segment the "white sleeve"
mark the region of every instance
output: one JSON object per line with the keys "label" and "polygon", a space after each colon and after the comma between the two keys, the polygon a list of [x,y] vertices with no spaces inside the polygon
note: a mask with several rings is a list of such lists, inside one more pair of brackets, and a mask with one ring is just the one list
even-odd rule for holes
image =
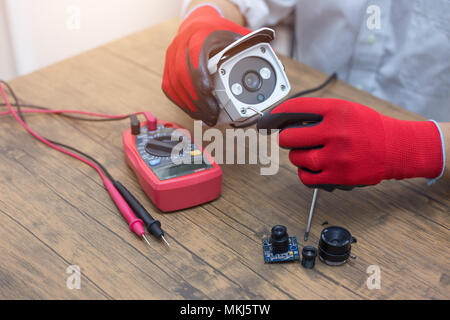
{"label": "white sleeve", "polygon": [[[256,29],[265,26],[272,26],[277,24],[291,13],[295,7],[297,0],[228,0],[233,3],[234,3],[245,17],[247,22],[247,26],[251,29]],[[183,17],[186,13],[186,9],[191,1],[192,0],[183,0]]]}
{"label": "white sleeve", "polygon": [[181,17],[184,19],[191,13],[196,9],[202,6],[207,5],[214,7],[220,14],[223,18],[223,15],[220,9],[216,5],[212,4],[206,2],[196,6],[188,11],[187,10],[188,7],[192,0],[183,0],[181,13]]}
{"label": "white sleeve", "polygon": [[250,29],[256,29],[265,26],[272,26],[278,24],[282,20],[290,15],[290,13],[294,10],[297,0],[228,0],[237,5],[241,12],[246,17],[247,24]]}

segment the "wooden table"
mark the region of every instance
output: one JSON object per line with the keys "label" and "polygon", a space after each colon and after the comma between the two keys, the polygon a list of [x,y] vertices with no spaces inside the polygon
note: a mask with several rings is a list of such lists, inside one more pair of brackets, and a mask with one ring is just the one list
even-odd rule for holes
{"label": "wooden table", "polygon": [[[131,233],[92,169],[33,140],[9,115],[0,121],[0,267],[0,298],[153,299],[380,299],[450,298],[449,239],[450,185],[441,181],[428,188],[424,179],[385,182],[378,186],[330,193],[320,192],[308,244],[316,245],[324,221],[348,228],[359,241],[352,249],[357,258],[340,267],[329,267],[318,261],[314,270],[305,270],[297,263],[269,265],[263,263],[261,240],[276,223],[286,225],[290,234],[303,238],[312,191],[301,184],[285,150],[281,152],[279,173],[274,176],[260,176],[258,165],[223,165],[223,190],[220,198],[208,204],[171,214],[155,214],[169,235],[170,250],[154,239],[151,248]],[[160,88],[165,50],[176,31],[178,20],[172,20],[14,80],[10,83],[23,101],[55,108],[72,108],[116,114],[150,109],[157,117],[177,122],[191,129],[194,122],[167,99]],[[28,115],[28,123],[39,132],[93,154],[152,211],[157,211],[142,191],[134,175],[124,162],[121,135],[129,122],[87,123],[54,116]],[[349,99],[372,107],[385,114],[404,119],[420,119],[420,117],[340,82],[320,92],[319,96]],[[302,64],[283,58],[294,91],[316,86],[327,76]],[[68,290],[66,267],[77,264],[81,270],[81,289]],[[366,285],[369,265],[378,265],[381,271],[381,290],[369,290]]]}

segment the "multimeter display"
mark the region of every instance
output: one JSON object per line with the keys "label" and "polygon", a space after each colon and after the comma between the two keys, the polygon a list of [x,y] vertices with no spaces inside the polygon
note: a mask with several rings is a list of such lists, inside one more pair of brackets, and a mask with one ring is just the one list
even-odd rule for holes
{"label": "multimeter display", "polygon": [[146,127],[141,127],[141,133],[136,136],[136,147],[141,157],[149,167],[160,180],[165,180],[198,172],[203,170],[212,168],[212,164],[204,157],[202,153],[190,139],[185,139],[190,142],[182,148],[176,155],[172,154],[175,147],[183,141],[182,136],[177,140],[172,140],[172,135],[175,129],[170,127],[165,127],[161,124],[158,124],[157,130],[152,131],[148,131]]}
{"label": "multimeter display", "polygon": [[208,168],[212,168],[212,166],[207,164],[203,162],[204,163],[196,164],[182,164],[177,166],[158,168],[154,171],[160,180],[163,180],[168,179],[174,177],[181,176],[189,174],[203,170]]}

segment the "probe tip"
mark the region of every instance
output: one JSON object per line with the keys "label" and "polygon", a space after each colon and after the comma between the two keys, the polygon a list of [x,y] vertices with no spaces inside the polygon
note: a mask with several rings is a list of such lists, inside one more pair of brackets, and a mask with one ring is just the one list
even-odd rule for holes
{"label": "probe tip", "polygon": [[170,247],[170,245],[163,235],[161,235],[162,240],[165,242],[168,247]]}
{"label": "probe tip", "polygon": [[307,241],[309,236],[309,232],[305,232],[304,239],[304,241]]}
{"label": "probe tip", "polygon": [[148,240],[145,236],[145,234],[142,234],[142,236],[146,243],[150,246],[150,242]]}

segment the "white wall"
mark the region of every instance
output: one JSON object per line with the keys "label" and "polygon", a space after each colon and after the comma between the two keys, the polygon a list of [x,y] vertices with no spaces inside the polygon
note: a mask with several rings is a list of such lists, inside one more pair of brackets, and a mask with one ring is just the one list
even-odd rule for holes
{"label": "white wall", "polygon": [[11,48],[9,35],[8,24],[6,18],[6,13],[4,4],[3,0],[0,0],[0,79],[8,79],[13,77],[16,73],[15,68],[15,64],[13,58],[12,48]]}
{"label": "white wall", "polygon": [[181,11],[181,0],[33,0],[0,0],[0,78],[7,79],[17,75],[22,75],[76,54],[145,28],[169,18],[179,15]]}

